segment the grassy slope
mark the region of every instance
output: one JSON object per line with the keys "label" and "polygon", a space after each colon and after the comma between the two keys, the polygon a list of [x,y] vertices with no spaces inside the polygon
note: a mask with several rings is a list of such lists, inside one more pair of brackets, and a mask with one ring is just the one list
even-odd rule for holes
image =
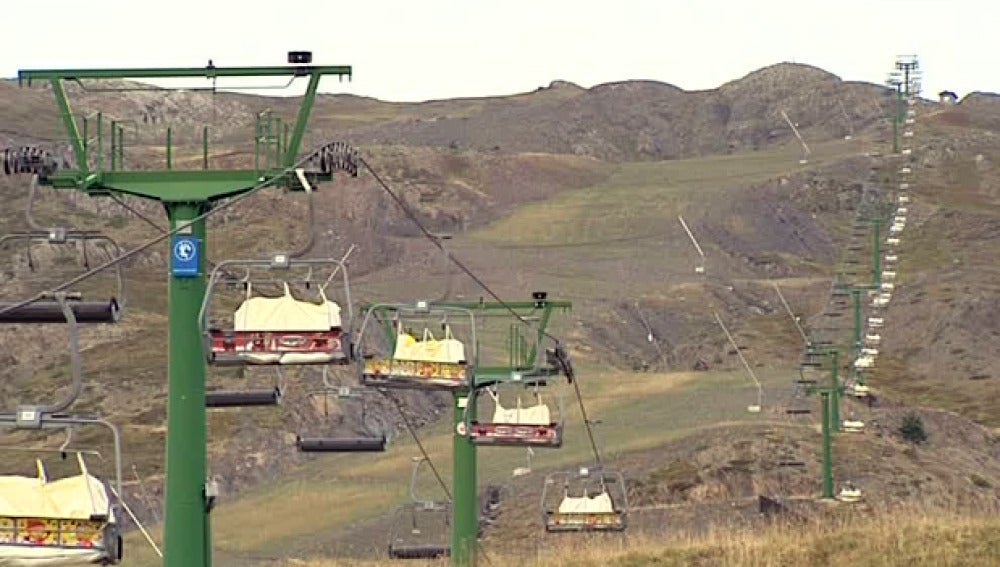
{"label": "grassy slope", "polygon": [[[935,511],[914,511],[870,517],[854,517],[805,525],[776,524],[761,532],[723,531],[692,535],[681,532],[666,538],[631,540],[622,545],[608,545],[597,539],[582,546],[554,546],[536,560],[513,559],[500,554],[489,557],[494,565],[515,562],[526,567],[563,567],[617,565],[632,567],[668,567],[722,565],[744,567],[855,565],[868,567],[923,565],[947,566],[952,565],[983,566],[995,565],[1000,559],[1000,522],[994,517],[970,517]],[[349,565],[443,565],[443,562],[393,562],[382,560],[377,562],[315,561],[280,563],[292,567],[339,567]]]}
{"label": "grassy slope", "polygon": [[[218,565],[237,565],[241,557],[295,555],[296,548],[309,548],[317,534],[327,534],[367,518],[377,517],[404,501],[410,469],[409,457],[420,453],[409,438],[401,438],[386,454],[318,458],[278,482],[259,487],[214,511],[213,539]],[[765,418],[745,413],[744,409],[754,396],[741,373],[629,374],[580,368],[583,395],[588,402],[588,411],[603,420],[600,432],[610,456],[654,447],[693,429],[725,421],[757,421]],[[589,449],[572,397],[567,400],[567,442],[561,451],[538,451],[532,465],[539,470],[563,468],[588,459]],[[522,451],[499,449],[480,452],[480,483],[503,482],[513,467],[523,464]],[[446,478],[450,478],[450,434],[443,422],[421,431],[423,443]],[[152,558],[135,537],[128,566],[149,565]],[[788,374],[765,370],[761,376],[770,386],[786,383]]]}

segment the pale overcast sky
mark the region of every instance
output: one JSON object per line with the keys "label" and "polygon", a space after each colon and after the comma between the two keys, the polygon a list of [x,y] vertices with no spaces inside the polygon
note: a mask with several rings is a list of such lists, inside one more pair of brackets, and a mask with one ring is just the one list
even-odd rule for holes
{"label": "pale overcast sky", "polygon": [[613,1],[511,0],[396,0],[251,2],[244,0],[50,0],[43,2],[4,0],[2,12],[3,30],[0,42],[0,76],[14,77],[18,69],[205,65],[210,57],[217,66],[283,65],[287,50],[312,50],[315,64],[353,65],[355,79],[349,84],[326,78],[321,90],[372,96],[385,100],[406,101],[525,92],[562,78],[584,86],[629,79],[656,79],[687,89],[712,88],[764,66],[787,60],[814,65],[849,79],[882,83],[898,54],[917,54],[923,70],[925,95],[949,88],[961,96],[973,90],[1000,92],[1000,51],[995,44],[1000,7],[996,0],[793,0],[617,0]]}

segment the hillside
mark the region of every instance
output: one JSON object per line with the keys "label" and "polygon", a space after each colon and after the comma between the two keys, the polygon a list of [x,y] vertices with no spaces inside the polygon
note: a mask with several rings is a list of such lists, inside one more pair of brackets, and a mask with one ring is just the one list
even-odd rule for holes
{"label": "hillside", "polygon": [[[522,298],[539,288],[574,301],[574,309],[558,329],[582,369],[589,408],[605,422],[601,434],[632,486],[635,504],[651,508],[645,524],[711,525],[740,502],[760,494],[797,499],[816,494],[818,473],[817,436],[809,418],[793,423],[784,415],[802,342],[774,293],[775,282],[804,320],[823,311],[832,275],[841,265],[861,195],[889,183],[902,157],[869,158],[867,151],[885,148],[887,124],[879,114],[883,88],[844,81],[813,67],[780,63],[708,91],[686,92],[666,84],[630,81],[585,89],[561,82],[518,96],[401,104],[331,94],[318,98],[309,138],[350,140],[435,231],[456,233],[449,248],[503,297]],[[871,380],[882,405],[848,407],[885,424],[886,437],[838,438],[838,475],[861,482],[877,507],[927,498],[943,502],[996,499],[992,478],[1000,469],[994,435],[981,426],[998,427],[997,358],[996,253],[1000,106],[993,95],[974,94],[952,108],[922,102],[914,151],[916,177],[908,238],[900,249],[898,292],[888,311],[882,359]],[[384,456],[329,460],[305,458],[293,449],[294,432],[316,427],[357,432],[360,417],[344,413],[329,423],[303,400],[319,373],[289,373],[283,409],[210,412],[210,467],[226,491],[214,523],[220,565],[246,565],[249,558],[381,553],[390,507],[404,499],[407,458],[415,452],[390,404],[377,403],[374,412],[393,432],[393,449]],[[120,326],[86,331],[84,359],[89,382],[83,409],[98,408],[125,427],[129,493],[145,519],[156,519],[161,493],[165,400],[163,251],[153,249],[129,264],[129,315]],[[369,174],[324,184],[317,196],[318,242],[313,254],[337,256],[356,243],[351,265],[353,299],[407,301],[438,296],[447,285],[458,299],[484,295],[465,277],[454,276]],[[247,143],[252,116],[268,107],[290,119],[293,100],[227,94],[140,92],[104,94],[76,92],[80,112],[99,110],[144,124],[130,134],[126,162],[144,168],[159,164],[166,123],[178,126],[179,159],[200,160],[197,132],[205,121],[213,128],[212,167],[250,162]],[[302,198],[266,191],[212,220],[210,259],[266,255],[301,241]],[[46,395],[67,376],[64,335],[27,327],[1,330],[0,398],[5,406]],[[535,541],[539,475],[509,482],[511,464],[524,461],[521,451],[500,451],[483,458],[483,482],[501,483],[510,491],[502,520],[486,538],[491,545]],[[39,218],[104,229],[129,248],[158,233],[111,201],[43,189]],[[47,90],[0,83],[0,146],[57,143],[57,115]],[[75,259],[40,253],[39,258],[64,269],[30,272],[22,250],[8,249],[0,276],[0,293],[17,297],[79,269]],[[443,396],[412,393],[404,401],[438,461],[445,461],[448,440],[440,422]],[[753,392],[710,313],[720,311],[764,381],[767,412],[758,417],[744,413]],[[5,232],[25,227],[26,179],[0,177],[0,224]],[[539,474],[588,459],[577,417],[569,411],[569,446],[557,455],[537,456]],[[915,454],[892,436],[903,414],[919,406],[933,441]],[[677,220],[682,213],[705,249],[706,278],[693,272],[698,260]],[[793,452],[808,464],[787,476],[773,468],[773,456]],[[797,122],[813,152],[806,165],[781,110]],[[211,385],[247,383],[247,377],[231,371],[212,371]],[[246,519],[262,503],[285,519],[280,530],[266,518]],[[300,512],[316,499],[338,506],[339,515]],[[127,200],[129,204],[160,220],[159,207]],[[252,383],[270,383],[267,372],[249,372]]]}

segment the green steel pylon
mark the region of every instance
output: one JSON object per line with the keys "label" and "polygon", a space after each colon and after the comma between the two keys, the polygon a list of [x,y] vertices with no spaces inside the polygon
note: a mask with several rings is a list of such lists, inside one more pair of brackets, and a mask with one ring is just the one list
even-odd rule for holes
{"label": "green steel pylon", "polygon": [[[209,503],[206,493],[206,446],[205,367],[198,318],[205,290],[205,254],[207,235],[204,220],[197,220],[219,199],[244,193],[263,183],[302,189],[288,168],[295,164],[321,76],[330,75],[351,76],[351,67],[298,66],[274,67],[58,70],[28,70],[19,72],[19,84],[49,81],[76,160],[75,168],[56,171],[40,181],[57,188],[79,190],[93,196],[122,193],[163,203],[172,229],[178,230],[167,256],[178,260],[168,280],[168,387],[166,467],[166,495],[163,566],[168,567],[211,567]],[[290,140],[268,167],[243,170],[207,170],[179,170],[173,168],[169,129],[165,170],[128,170],[124,163],[123,132],[112,126],[111,169],[104,169],[103,126],[100,115],[97,122],[98,142],[95,154],[88,145],[86,119],[82,136],[63,86],[65,80],[245,77],[277,77],[309,77],[309,81]],[[329,179],[329,175],[310,175],[315,180]],[[96,158],[97,168],[90,169],[91,157]]]}

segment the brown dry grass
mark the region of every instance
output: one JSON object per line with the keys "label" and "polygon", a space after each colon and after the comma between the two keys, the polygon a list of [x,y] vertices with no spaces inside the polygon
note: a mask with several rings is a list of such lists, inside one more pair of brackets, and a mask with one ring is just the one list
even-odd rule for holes
{"label": "brown dry grass", "polygon": [[[678,532],[666,538],[637,537],[611,545],[600,537],[582,545],[555,545],[532,559],[502,555],[491,555],[489,564],[502,565],[517,564],[527,567],[567,567],[613,565],[634,567],[647,566],[718,565],[754,567],[851,565],[862,566],[925,565],[996,565],[1000,558],[1000,520],[994,517],[961,515],[935,510],[914,510],[906,512],[888,512],[867,517],[853,515],[811,522],[805,525],[773,524],[759,531],[724,529],[694,535]],[[277,565],[292,567],[334,567],[396,564],[389,561],[342,561],[320,560],[294,560]],[[441,565],[445,562],[421,562],[406,565]]]}

